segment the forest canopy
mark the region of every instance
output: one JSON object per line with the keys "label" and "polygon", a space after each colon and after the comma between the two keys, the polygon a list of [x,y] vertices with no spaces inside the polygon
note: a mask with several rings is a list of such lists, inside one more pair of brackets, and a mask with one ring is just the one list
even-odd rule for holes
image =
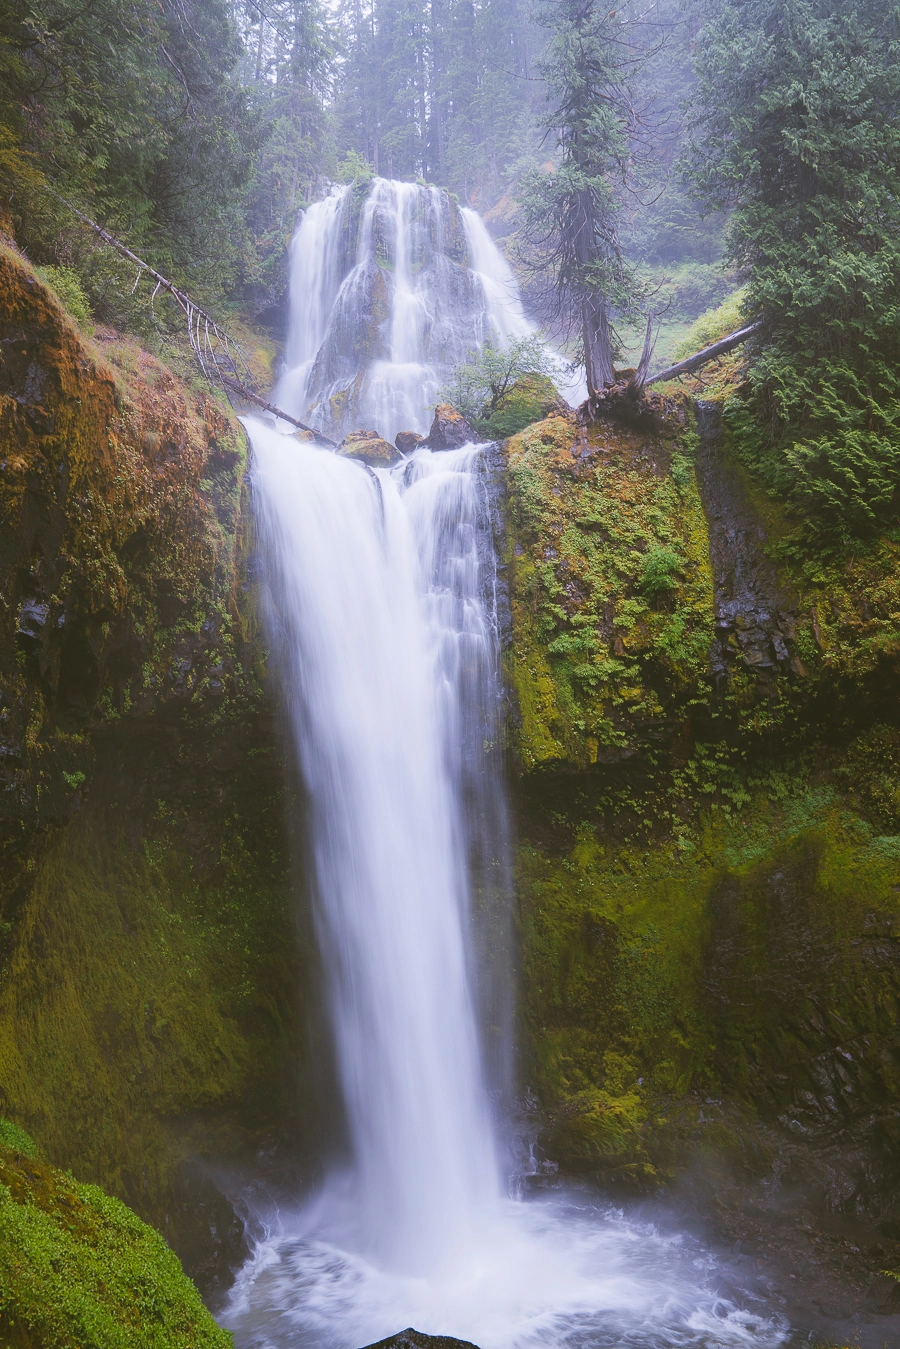
{"label": "forest canopy", "polygon": [[529,305],[587,368],[592,389],[611,383],[615,361],[633,352],[649,312],[663,325],[658,356],[674,350],[695,321],[744,285],[743,320],[761,320],[748,356],[746,393],[731,408],[749,464],[825,540],[856,537],[897,519],[900,476],[900,218],[900,21],[896,7],[870,0],[657,0],[610,9],[592,0],[137,0],[125,8],[109,0],[0,0],[0,212],[18,244],[99,320],[149,333],[146,296],[132,296],[133,275],[75,221],[69,206],[85,211],[207,305],[253,317],[282,303],[286,281],[286,249],[300,210],[332,183],[380,175],[437,182],[483,213],[520,273]]}

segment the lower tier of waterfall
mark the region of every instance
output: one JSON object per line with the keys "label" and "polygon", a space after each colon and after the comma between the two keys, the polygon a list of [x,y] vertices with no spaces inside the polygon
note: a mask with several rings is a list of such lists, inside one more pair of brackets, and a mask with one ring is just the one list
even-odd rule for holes
{"label": "lower tier of waterfall", "polygon": [[485,1349],[522,1345],[744,1346],[771,1349],[785,1341],[785,1328],[749,1291],[730,1288],[727,1272],[701,1244],[602,1206],[589,1193],[541,1192],[515,1199],[495,1102],[503,1099],[502,1073],[483,1051],[502,1006],[503,959],[480,961],[472,933],[504,932],[476,913],[477,906],[504,904],[502,814],[487,818],[503,795],[498,746],[499,687],[493,556],[479,446],[438,454],[422,448],[391,470],[366,468],[249,418],[255,458],[253,483],[266,571],[272,641],[310,806],[316,921],[343,1111],[321,1185],[303,1201],[250,1202],[256,1252],[240,1275],[224,1318],[240,1349],[357,1349],[407,1326],[470,1339]]}

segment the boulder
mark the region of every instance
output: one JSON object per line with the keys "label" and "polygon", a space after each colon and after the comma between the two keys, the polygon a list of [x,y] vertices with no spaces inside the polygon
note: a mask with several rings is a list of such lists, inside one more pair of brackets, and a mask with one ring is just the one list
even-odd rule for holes
{"label": "boulder", "polygon": [[349,433],[341,442],[337,452],[341,456],[350,458],[375,467],[388,467],[399,461],[400,455],[398,450],[375,431],[360,430]]}
{"label": "boulder", "polygon": [[415,432],[409,431],[400,431],[395,438],[395,444],[398,450],[405,454],[410,454],[425,440],[422,436]]}
{"label": "boulder", "polygon": [[366,1349],[478,1349],[471,1342],[440,1335],[436,1336],[417,1331],[410,1327],[370,1346]]}
{"label": "boulder", "polygon": [[428,437],[422,444],[433,450],[448,450],[458,448],[468,443],[476,442],[479,438],[463,416],[449,404],[443,403],[437,405]]}

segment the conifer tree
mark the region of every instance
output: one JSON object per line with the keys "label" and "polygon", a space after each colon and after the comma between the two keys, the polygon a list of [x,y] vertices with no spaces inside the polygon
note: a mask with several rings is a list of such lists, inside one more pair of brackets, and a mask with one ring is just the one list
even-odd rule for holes
{"label": "conifer tree", "polygon": [[628,178],[632,135],[636,128],[634,73],[640,58],[629,37],[628,26],[620,14],[597,0],[553,0],[540,11],[552,38],[539,67],[547,85],[550,107],[543,124],[556,138],[559,162],[550,172],[533,172],[526,178],[522,192],[525,237],[530,267],[549,281],[548,318],[558,321],[577,315],[589,390],[595,393],[614,382],[612,315],[629,309],[637,288],[617,242],[621,187]]}
{"label": "conifer tree", "polygon": [[865,533],[900,514],[900,11],[883,0],[859,0],[850,7],[833,0],[715,0],[711,17],[698,41],[698,91],[694,106],[689,175],[697,194],[708,207],[732,209],[727,245],[730,258],[749,272],[747,316],[762,318],[761,334],[752,356],[753,412],[763,432],[752,455],[776,491],[792,500],[811,528],[836,538]]}

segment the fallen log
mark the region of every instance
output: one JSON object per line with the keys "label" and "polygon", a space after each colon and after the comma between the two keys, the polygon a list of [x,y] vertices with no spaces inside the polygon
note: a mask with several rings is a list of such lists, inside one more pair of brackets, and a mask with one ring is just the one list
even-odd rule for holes
{"label": "fallen log", "polygon": [[[162,288],[171,295],[186,316],[190,345],[210,385],[219,382],[226,392],[257,406],[311,434],[318,440],[332,448],[337,448],[336,442],[265,400],[248,386],[250,371],[241,346],[204,310],[193,301],[189,295],[133,252],[121,241],[61,196],[61,201],[109,246],[139,267],[135,290],[142,273],[146,273],[157,283],[153,296]],[[246,380],[239,379],[239,366],[246,373]]]}
{"label": "fallen log", "polygon": [[728,335],[682,361],[659,372],[646,381],[647,385],[691,373],[709,361],[731,350],[745,341],[761,327],[760,320]]}
{"label": "fallen log", "polygon": [[319,431],[305,424],[276,406],[271,404],[239,383],[224,377],[220,375],[221,383],[238,397],[258,406],[279,418],[289,422],[301,430],[310,433],[318,440],[332,448],[337,448],[337,443],[332,440]]}

